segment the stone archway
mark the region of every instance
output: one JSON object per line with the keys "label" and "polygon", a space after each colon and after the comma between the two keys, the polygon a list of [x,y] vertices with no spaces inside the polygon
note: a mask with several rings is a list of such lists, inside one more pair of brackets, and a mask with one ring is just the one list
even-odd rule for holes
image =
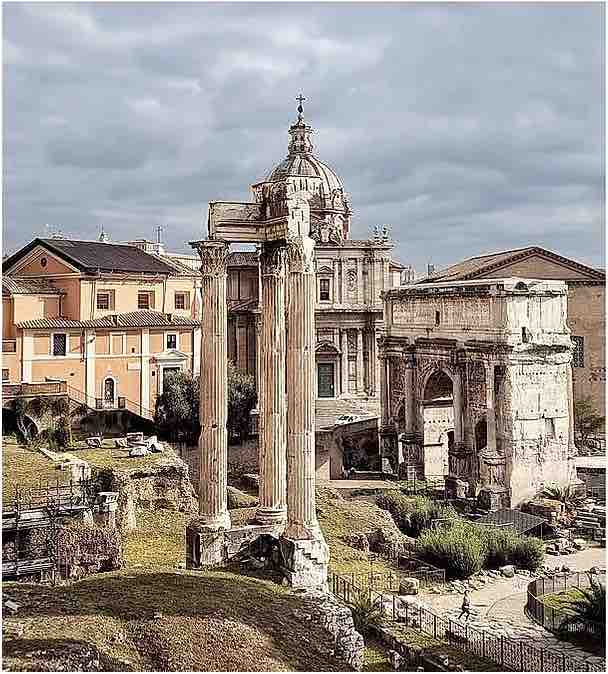
{"label": "stone archway", "polygon": [[[442,476],[448,473],[448,458],[450,450],[454,443],[454,425],[453,384],[452,377],[443,369],[437,369],[429,373],[424,384],[423,397],[420,403],[420,409],[423,440],[424,464],[425,477],[434,476]],[[451,443],[449,442],[448,433],[451,433]]]}

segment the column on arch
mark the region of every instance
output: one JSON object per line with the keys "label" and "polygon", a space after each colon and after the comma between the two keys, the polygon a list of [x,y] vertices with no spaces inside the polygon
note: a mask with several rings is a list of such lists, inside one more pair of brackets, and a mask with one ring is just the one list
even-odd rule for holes
{"label": "column on arch", "polygon": [[285,357],[286,353],[286,317],[285,294],[286,272],[286,250],[283,244],[263,244],[260,257],[261,291],[261,306],[259,356],[259,367],[257,375],[259,402],[259,467],[260,471],[259,502],[256,518],[260,523],[269,524],[284,522],[286,518],[286,437],[287,415]]}

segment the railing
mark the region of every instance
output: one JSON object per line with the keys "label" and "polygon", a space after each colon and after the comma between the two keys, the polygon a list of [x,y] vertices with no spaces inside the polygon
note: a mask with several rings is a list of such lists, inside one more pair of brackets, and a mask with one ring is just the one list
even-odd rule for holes
{"label": "railing", "polygon": [[68,387],[66,382],[60,381],[56,382],[23,383],[19,384],[2,384],[2,394],[4,399],[25,396],[54,395],[66,395]]}
{"label": "railing", "polygon": [[[589,634],[596,637],[602,638],[605,632],[605,626],[600,623],[590,622],[564,625],[564,621],[572,614],[565,608],[554,608],[543,601],[543,595],[552,594],[572,588],[586,588],[591,587],[593,575],[578,572],[570,574],[557,574],[550,578],[539,578],[532,581],[528,584],[527,595],[526,611],[530,618],[547,630],[555,633],[559,633],[565,630],[569,633]],[[601,573],[605,576],[605,570]]]}
{"label": "railing", "polygon": [[16,353],[16,339],[2,339],[2,353]]}
{"label": "railing", "polygon": [[138,403],[121,396],[111,401],[106,401],[105,399],[87,395],[78,389],[68,385],[67,392],[70,398],[76,402],[85,405],[93,410],[125,409],[137,415],[150,420],[154,420],[154,412],[142,406]]}
{"label": "railing", "polygon": [[48,482],[44,485],[40,482],[37,487],[23,488],[16,484],[13,494],[4,502],[3,517],[7,517],[14,513],[18,514],[24,511],[43,508],[54,510],[71,510],[76,507],[90,505],[93,486],[89,480],[80,480],[76,482],[71,481],[67,484],[61,484],[57,478],[56,484],[52,484]]}
{"label": "railing", "polygon": [[359,586],[349,578],[330,572],[328,580],[332,593],[347,603],[352,604],[358,597],[367,595],[374,604],[381,607],[385,616],[389,619],[425,633],[463,652],[495,662],[506,671],[536,671],[540,672],[551,671],[561,672],[572,671],[604,671],[603,663],[590,663],[578,658],[535,647],[526,642],[505,637],[442,617],[425,608],[408,604],[395,594],[387,594]]}
{"label": "railing", "polygon": [[433,586],[438,584],[445,583],[445,571],[442,569],[413,569],[407,570],[402,574],[389,571],[376,571],[372,570],[368,572],[356,573],[352,573],[348,576],[353,584],[368,589],[384,592],[397,593],[399,589],[402,578],[414,578],[418,580],[421,588]]}

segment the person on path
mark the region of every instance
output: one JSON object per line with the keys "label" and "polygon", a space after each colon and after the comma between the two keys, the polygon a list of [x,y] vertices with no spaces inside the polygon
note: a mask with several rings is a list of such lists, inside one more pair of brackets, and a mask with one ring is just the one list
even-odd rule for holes
{"label": "person on path", "polygon": [[458,619],[460,620],[465,614],[467,622],[468,622],[471,610],[470,605],[469,591],[467,588],[464,594],[462,603],[461,608],[461,612]]}

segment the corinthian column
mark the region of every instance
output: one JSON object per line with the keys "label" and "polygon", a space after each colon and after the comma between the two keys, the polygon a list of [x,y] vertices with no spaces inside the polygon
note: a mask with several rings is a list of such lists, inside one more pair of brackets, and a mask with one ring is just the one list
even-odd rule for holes
{"label": "corinthian column", "polygon": [[228,529],[231,525],[227,507],[227,319],[226,288],[228,243],[220,241],[201,241],[191,244],[196,248],[201,259],[202,291],[200,398],[200,416],[201,432],[199,440],[200,462],[199,519],[203,526],[216,529]]}
{"label": "corinthian column", "polygon": [[260,523],[271,524],[286,521],[286,421],[287,414],[285,376],[285,247],[264,243],[260,258],[261,288],[261,313],[258,380],[259,408],[259,460],[260,472],[259,503],[256,518]]}
{"label": "corinthian column", "polygon": [[289,302],[287,332],[287,375],[288,389],[287,412],[287,463],[288,477],[287,500],[288,505],[286,537],[295,540],[316,538],[320,536],[315,509],[315,297],[314,242],[311,238],[298,236],[288,239],[287,251],[289,262]]}

